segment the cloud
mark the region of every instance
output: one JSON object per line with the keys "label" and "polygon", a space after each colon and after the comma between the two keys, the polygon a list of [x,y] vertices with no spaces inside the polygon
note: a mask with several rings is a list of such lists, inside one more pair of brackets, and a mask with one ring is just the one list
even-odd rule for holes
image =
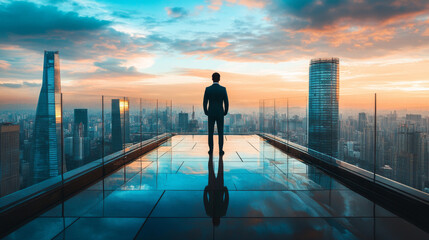
{"label": "cloud", "polygon": [[[251,62],[255,61],[274,62],[287,61],[318,56],[337,56],[342,58],[365,59],[396,54],[406,51],[420,51],[429,48],[429,36],[427,28],[427,18],[429,14],[429,2],[420,0],[412,1],[391,0],[383,1],[356,0],[334,1],[315,1],[311,0],[297,1],[282,1],[275,0],[264,2],[265,12],[269,17],[268,19],[256,15],[234,20],[231,27],[221,32],[200,31],[194,33],[190,32],[186,38],[162,37],[164,41],[156,43],[159,45],[166,45],[163,49],[173,49],[179,53],[205,59],[213,58],[237,62]],[[215,9],[223,5],[225,1],[210,1],[211,6]],[[234,4],[242,2],[230,0],[225,4]]]}
{"label": "cloud", "polygon": [[166,7],[165,9],[167,12],[168,16],[173,17],[171,18],[176,18],[176,19],[185,17],[189,14],[187,10],[181,7],[177,7],[169,8],[171,7]]}
{"label": "cloud", "polygon": [[96,67],[95,71],[73,72],[68,72],[67,76],[72,79],[85,80],[114,80],[119,82],[123,80],[132,81],[139,81],[143,79],[156,77],[155,75],[139,72],[135,66],[126,66],[128,62],[124,59],[112,58],[107,58],[106,60],[94,62],[94,66]]}
{"label": "cloud", "polygon": [[102,62],[94,62],[94,65],[100,68],[104,71],[109,71],[119,73],[128,73],[126,74],[134,73],[138,73],[135,67],[133,66],[130,67],[120,66],[126,62],[127,61],[120,59],[110,58]]}
{"label": "cloud", "polygon": [[86,31],[98,30],[108,26],[110,22],[89,17],[81,17],[75,12],[63,12],[52,6],[43,6],[37,7],[34,3],[24,2],[13,2],[7,5],[0,6],[0,17],[2,20],[0,23],[0,31],[1,35],[8,35],[29,36],[57,32]]}
{"label": "cloud", "polygon": [[414,0],[416,1],[400,0],[344,0],[340,1],[336,0],[304,0],[300,1],[288,0],[273,0],[268,7],[271,17],[273,17],[287,28],[298,29],[308,28],[309,29],[328,29],[342,25],[362,25],[386,23],[402,18],[408,18],[427,12],[429,8],[429,2],[425,0]]}
{"label": "cloud", "polygon": [[270,1],[266,0],[221,0],[211,0],[209,1],[208,2],[208,8],[215,11],[219,10],[223,4],[225,2],[230,5],[235,4],[245,6],[249,8],[262,8]]}
{"label": "cloud", "polygon": [[5,70],[10,68],[10,63],[4,60],[0,60],[0,69],[1,69]]}
{"label": "cloud", "polygon": [[85,17],[81,16],[75,12],[64,12],[53,6],[39,6],[33,3],[23,2],[13,2],[9,4],[0,4],[0,17],[2,20],[0,23],[0,44],[8,45],[12,44],[21,48],[41,53],[44,49],[49,50],[59,50],[61,59],[79,60],[80,59],[96,59],[108,55],[115,57],[132,53],[143,53],[144,51],[142,38],[130,36],[129,34],[118,31],[112,28],[112,22],[98,19],[93,17]]}
{"label": "cloud", "polygon": [[23,82],[21,83],[0,83],[0,87],[10,88],[14,88],[17,89],[15,88],[32,87],[39,87],[42,85],[38,83],[27,82]]}

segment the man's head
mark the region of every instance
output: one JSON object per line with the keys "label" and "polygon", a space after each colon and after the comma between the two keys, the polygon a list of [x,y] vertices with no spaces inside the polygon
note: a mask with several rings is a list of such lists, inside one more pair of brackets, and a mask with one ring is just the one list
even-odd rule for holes
{"label": "man's head", "polygon": [[220,80],[220,74],[216,72],[212,74],[212,78],[213,82],[219,82]]}

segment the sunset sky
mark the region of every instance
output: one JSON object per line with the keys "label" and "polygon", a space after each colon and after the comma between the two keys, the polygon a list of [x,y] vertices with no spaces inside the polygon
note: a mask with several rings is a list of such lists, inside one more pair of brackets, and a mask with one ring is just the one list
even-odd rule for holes
{"label": "sunset sky", "polygon": [[358,99],[357,95],[369,95],[377,92],[385,104],[422,104],[429,101],[429,1],[425,0],[288,0],[266,0],[163,1],[149,0],[105,1],[79,0],[37,0],[25,2],[0,0],[0,100],[1,104],[18,103],[34,103],[37,99],[41,84],[44,49],[60,51],[62,88],[62,93],[75,94],[108,95],[171,99],[176,104],[201,104],[204,87],[211,84],[210,75],[217,70],[221,75],[221,84],[227,87],[233,106],[257,106],[260,98],[289,97],[304,97],[308,90],[308,71],[310,59],[318,57],[340,57],[340,93],[343,99]]}

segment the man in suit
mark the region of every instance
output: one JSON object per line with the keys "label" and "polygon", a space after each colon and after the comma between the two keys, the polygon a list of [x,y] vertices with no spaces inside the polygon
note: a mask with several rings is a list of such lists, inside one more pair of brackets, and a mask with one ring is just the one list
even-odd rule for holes
{"label": "man in suit", "polygon": [[206,88],[204,96],[203,105],[205,114],[208,116],[208,132],[209,154],[213,154],[213,140],[214,126],[216,122],[218,132],[219,144],[219,152],[222,156],[224,153],[223,148],[224,136],[223,138],[224,117],[228,112],[229,105],[227,93],[226,88],[220,85],[219,86],[220,77],[220,73],[214,72],[212,78],[213,84]]}

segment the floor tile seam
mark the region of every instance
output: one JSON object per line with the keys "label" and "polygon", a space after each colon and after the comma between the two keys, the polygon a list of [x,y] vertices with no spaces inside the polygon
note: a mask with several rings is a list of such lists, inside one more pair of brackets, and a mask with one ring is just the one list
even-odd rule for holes
{"label": "floor tile seam", "polygon": [[[102,194],[103,196],[94,203],[90,204],[89,208],[85,211],[84,212],[83,214],[85,214],[89,212],[95,207],[99,204],[103,202],[104,202],[104,201],[110,194],[106,196],[105,195],[106,190],[99,190]],[[65,207],[65,203],[64,200],[61,204]],[[107,190],[108,192],[112,192],[116,190]],[[69,200],[73,198],[74,196],[68,199],[66,200]],[[103,189],[104,187],[104,182],[103,184]],[[80,216],[76,216],[74,217],[78,217]],[[84,189],[82,192],[85,191]],[[75,196],[77,196],[76,194]]]}
{"label": "floor tile seam", "polygon": [[150,161],[150,164],[147,165],[139,170],[136,174],[137,176],[139,173],[143,173],[143,169],[144,170],[153,164],[154,161]]}
{"label": "floor tile seam", "polygon": [[[134,175],[134,176],[127,180],[117,188],[113,190],[110,191],[115,191],[119,189],[119,191],[121,187],[123,187],[138,175],[141,174],[145,173],[142,171],[147,168],[147,167],[153,163],[152,161],[152,163],[148,165],[144,168],[142,169]],[[103,181],[106,179],[104,177],[103,180],[100,181]],[[126,179],[126,176],[125,177]]]}
{"label": "floor tile seam", "polygon": [[260,152],[250,141],[246,141],[257,151]]}
{"label": "floor tile seam", "polygon": [[[62,230],[52,238],[51,238],[52,240],[56,238],[62,233],[64,232],[64,234],[66,230],[80,219],[80,217],[76,217],[76,219],[70,224]],[[63,218],[65,218],[64,216]],[[65,219],[64,220],[65,222]]]}
{"label": "floor tile seam", "polygon": [[165,152],[158,156],[157,155],[157,160],[161,158],[163,156],[168,152],[173,151],[171,150],[167,151],[165,151]]}
{"label": "floor tile seam", "polygon": [[237,150],[236,153],[242,162],[244,162],[240,155],[239,154]]}
{"label": "floor tile seam", "polygon": [[144,226],[150,217],[152,213],[160,201],[164,194],[165,194],[166,190],[163,191],[163,192],[156,203],[155,204],[146,218],[142,225],[137,232],[133,239],[135,240],[138,236],[142,230]]}
{"label": "floor tile seam", "polygon": [[183,137],[180,141],[173,146],[172,145],[172,149],[184,140],[186,138]]}
{"label": "floor tile seam", "polygon": [[184,162],[183,160],[181,164],[179,167],[176,172],[177,175],[179,171],[182,166],[183,166]]}
{"label": "floor tile seam", "polygon": [[281,170],[279,171],[285,175],[287,175],[282,169],[278,167],[276,163],[273,163],[275,167],[279,170]]}

